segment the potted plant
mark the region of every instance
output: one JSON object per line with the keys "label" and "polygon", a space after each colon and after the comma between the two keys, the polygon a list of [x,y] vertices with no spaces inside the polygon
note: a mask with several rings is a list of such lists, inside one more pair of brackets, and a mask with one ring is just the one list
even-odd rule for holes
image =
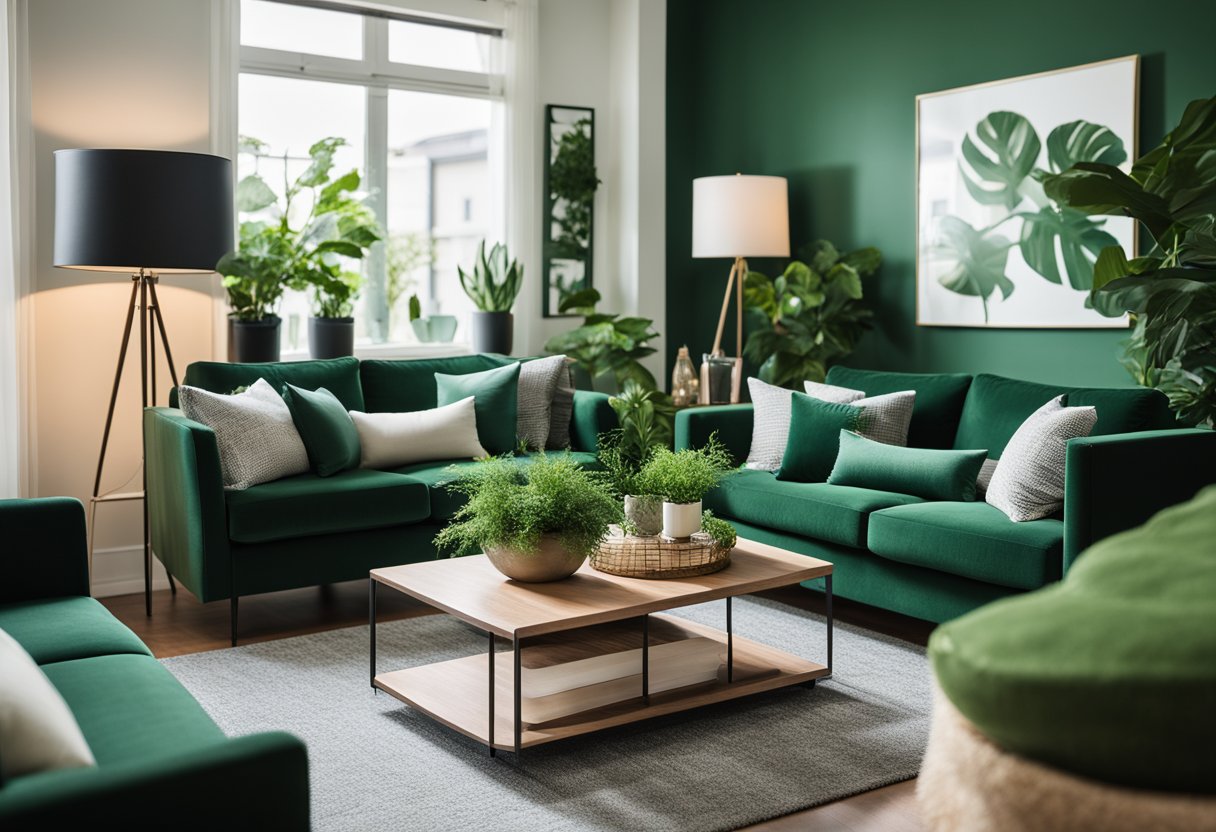
{"label": "potted plant", "polygon": [[[332,137],[317,142],[308,149],[309,165],[294,181],[284,180],[282,197],[276,194],[256,170],[237,183],[236,196],[237,211],[249,218],[241,222],[239,247],[217,263],[232,309],[233,358],[238,361],[278,360],[278,331],[281,325],[275,312],[284,288],[312,289],[316,316],[310,323],[310,339],[314,358],[353,353],[354,322],[351,314],[362,276],[346,266],[352,260],[362,259],[382,234],[372,212],[356,194],[362,180],[356,169],[333,178],[334,155],[346,140]],[[257,161],[268,157],[265,142],[242,136],[240,150]],[[286,172],[289,160],[285,153],[282,164]]]}
{"label": "potted plant", "polygon": [[545,343],[545,350],[553,354],[565,354],[575,362],[576,386],[612,393],[622,390],[631,379],[646,388],[657,388],[657,383],[653,375],[639,360],[656,352],[647,343],[660,335],[653,328],[653,320],[640,317],[622,317],[616,314],[597,313],[595,307],[602,298],[596,289],[585,289],[570,294],[561,302],[560,312],[584,315],[584,322],[573,330],[552,337]]}
{"label": "potted plant", "polygon": [[623,500],[626,530],[631,534],[658,535],[662,525],[662,500],[660,496],[641,491],[637,479],[642,466],[657,447],[669,447],[672,437],[672,408],[668,396],[629,379],[622,393],[608,400],[617,415],[620,427],[601,436],[599,440],[599,460],[604,480],[617,496]]}
{"label": "potted plant", "polygon": [[609,525],[620,521],[620,506],[604,486],[567,455],[541,456],[525,467],[508,458],[494,458],[474,467],[473,472],[447,485],[449,490],[467,496],[467,501],[435,539],[437,547],[455,550],[457,554],[483,549],[493,565],[511,579],[528,582],[549,582],[574,574],[607,533]]}
{"label": "potted plant", "polygon": [[524,268],[515,260],[509,260],[506,245],[494,244],[487,257],[484,239],[479,246],[478,255],[471,275],[458,266],[459,277],[464,291],[477,307],[472,319],[472,345],[475,352],[509,354],[513,345],[513,316],[510,311],[521,289]]}
{"label": "potted plant", "polygon": [[665,447],[657,448],[638,473],[635,484],[640,493],[657,495],[663,498],[663,535],[668,538],[685,539],[701,529],[703,499],[734,467],[730,453],[714,434],[702,448],[673,451]]}

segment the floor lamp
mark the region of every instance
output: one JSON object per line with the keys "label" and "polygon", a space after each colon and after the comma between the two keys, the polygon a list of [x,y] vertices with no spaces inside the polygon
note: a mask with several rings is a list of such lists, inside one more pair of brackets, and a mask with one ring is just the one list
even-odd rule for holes
{"label": "floor lamp", "polygon": [[[54,266],[62,268],[131,274],[130,295],[90,501],[89,571],[91,577],[95,511],[100,502],[143,500],[143,544],[146,613],[151,616],[151,553],[145,469],[141,491],[102,495],[101,481],[117,398],[134,322],[138,315],[142,407],[154,406],[157,398],[156,355],[158,338],[162,345],[173,386],[178,380],[156,291],[160,273],[211,273],[220,257],[233,248],[233,204],[232,167],[229,159],[206,154],[135,149],[72,149],[55,151],[55,215]],[[177,589],[169,573],[170,587]]]}
{"label": "floor lamp", "polygon": [[[693,226],[692,257],[697,258],[733,258],[711,353],[712,357],[723,357],[722,342],[727,313],[733,289],[736,297],[736,350],[731,377],[729,402],[740,402],[742,377],[743,327],[743,288],[748,269],[746,257],[789,257],[788,192],[787,180],[782,177],[737,174],[733,176],[702,177],[693,180]],[[703,361],[701,368],[700,389],[706,403],[715,403],[711,396],[710,361]]]}

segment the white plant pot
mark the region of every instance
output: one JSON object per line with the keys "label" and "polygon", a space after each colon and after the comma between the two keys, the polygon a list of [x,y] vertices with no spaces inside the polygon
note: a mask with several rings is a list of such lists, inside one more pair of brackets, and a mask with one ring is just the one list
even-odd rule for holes
{"label": "white plant pot", "polygon": [[698,501],[694,503],[673,503],[664,501],[663,506],[663,536],[670,538],[687,538],[701,530],[702,512],[702,502]]}

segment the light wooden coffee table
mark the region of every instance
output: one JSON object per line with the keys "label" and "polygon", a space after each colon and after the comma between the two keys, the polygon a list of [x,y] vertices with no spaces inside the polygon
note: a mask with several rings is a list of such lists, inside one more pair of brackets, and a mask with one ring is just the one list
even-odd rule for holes
{"label": "light wooden coffee table", "polygon": [[[586,564],[567,580],[541,584],[516,582],[499,573],[484,555],[440,560],[371,570],[369,583],[371,684],[442,723],[486,745],[492,757],[496,750],[514,751],[607,728],[828,677],[832,662],[832,563],[740,538],[728,568],[710,575],[672,580],[646,580],[599,573]],[[585,652],[588,644],[602,645],[604,653],[640,647],[642,660],[635,698],[534,725],[521,719],[521,668],[562,662],[563,641]],[[379,585],[395,589],[450,614],[487,633],[487,652],[459,659],[376,673],[376,594]],[[734,635],[731,608],[732,597],[790,585],[820,577],[825,578],[827,645],[824,665]],[[724,645],[726,660],[717,680],[652,694],[648,686],[651,618],[659,619],[666,634],[676,627],[691,637],[711,637]],[[659,613],[684,606],[725,599],[725,631]],[[509,655],[498,654],[495,637],[511,642]],[[623,643],[622,629],[634,640]]]}

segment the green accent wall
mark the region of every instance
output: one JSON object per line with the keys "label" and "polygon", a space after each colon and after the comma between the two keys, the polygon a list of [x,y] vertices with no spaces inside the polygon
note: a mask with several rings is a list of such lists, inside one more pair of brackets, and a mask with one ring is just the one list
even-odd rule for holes
{"label": "green accent wall", "polygon": [[[1206,0],[1023,0],[1017,3],[787,0],[668,0],[667,103],[667,342],[672,356],[686,342],[697,355],[710,347],[730,262],[691,259],[691,181],[694,177],[739,172],[789,177],[792,247],[823,237],[845,248],[873,245],[884,251],[885,265],[865,288],[877,314],[877,324],[848,363],[858,366],[915,371],[984,371],[1058,384],[1128,386],[1130,378],[1116,360],[1125,331],[1003,330],[916,327],[915,320],[915,95],[1132,54],[1141,54],[1140,149],[1156,145],[1190,100],[1216,94],[1216,4]],[[754,261],[751,268],[771,273],[778,263]],[[728,326],[725,347],[733,352],[733,326]]]}

